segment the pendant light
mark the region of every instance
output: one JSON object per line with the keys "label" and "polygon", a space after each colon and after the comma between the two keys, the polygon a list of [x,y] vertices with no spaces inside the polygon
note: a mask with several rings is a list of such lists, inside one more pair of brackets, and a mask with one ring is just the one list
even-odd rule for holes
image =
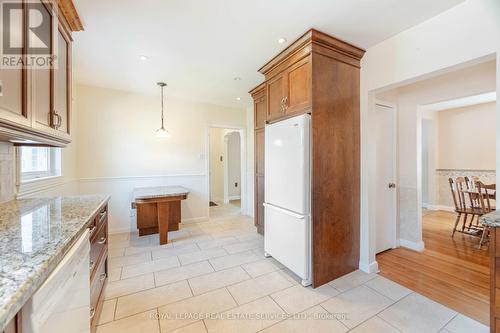
{"label": "pendant light", "polygon": [[164,89],[167,85],[166,83],[162,82],[158,82],[157,85],[161,87],[161,128],[158,129],[155,134],[157,138],[166,138],[170,137],[169,131],[165,129],[164,122]]}

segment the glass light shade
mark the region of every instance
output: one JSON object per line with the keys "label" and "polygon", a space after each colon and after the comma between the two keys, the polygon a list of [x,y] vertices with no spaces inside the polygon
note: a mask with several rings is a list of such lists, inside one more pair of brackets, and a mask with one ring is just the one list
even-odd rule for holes
{"label": "glass light shade", "polygon": [[168,138],[170,137],[170,133],[163,127],[162,127],[156,131],[155,136],[158,138]]}

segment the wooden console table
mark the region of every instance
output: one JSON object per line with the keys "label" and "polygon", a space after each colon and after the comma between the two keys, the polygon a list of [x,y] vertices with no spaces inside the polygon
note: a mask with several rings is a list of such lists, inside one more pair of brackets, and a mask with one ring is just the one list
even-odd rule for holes
{"label": "wooden console table", "polygon": [[[495,333],[500,332],[500,211],[494,211],[481,217],[481,224],[490,229],[490,242],[489,246],[490,254],[490,332]],[[483,231],[487,233],[487,230]]]}
{"label": "wooden console table", "polygon": [[138,188],[134,189],[132,207],[137,209],[137,227],[139,231],[139,236],[154,234],[159,233],[160,245],[168,244],[168,231],[174,231],[179,230],[179,224],[181,220],[181,201],[186,199],[189,192],[186,188],[178,186],[163,186],[161,187],[152,187]]}

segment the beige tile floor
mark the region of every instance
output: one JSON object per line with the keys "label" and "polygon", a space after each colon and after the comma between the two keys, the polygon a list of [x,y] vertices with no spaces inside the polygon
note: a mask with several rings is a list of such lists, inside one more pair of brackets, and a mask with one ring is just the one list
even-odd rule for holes
{"label": "beige tile floor", "polygon": [[236,332],[371,332],[442,332],[446,333],[477,332],[488,332],[488,328],[435,302],[380,276],[357,271],[316,289],[302,287],[295,276],[274,259],[263,257],[263,238],[257,234],[251,219],[234,213],[236,208],[221,206],[208,222],[183,224],[180,231],[169,233],[170,244],[158,246],[158,235],[139,237],[136,233],[110,235],[110,279],[105,291],[105,303],[99,322],[97,333]]}

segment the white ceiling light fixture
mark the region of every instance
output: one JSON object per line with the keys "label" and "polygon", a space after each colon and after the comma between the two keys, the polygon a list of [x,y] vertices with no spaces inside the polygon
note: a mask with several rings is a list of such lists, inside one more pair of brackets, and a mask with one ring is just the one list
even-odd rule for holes
{"label": "white ceiling light fixture", "polygon": [[285,38],[279,38],[278,41],[279,44],[283,44],[287,42],[287,39]]}
{"label": "white ceiling light fixture", "polygon": [[151,60],[150,59],[148,56],[144,55],[140,55],[140,60],[145,61]]}
{"label": "white ceiling light fixture", "polygon": [[164,125],[164,89],[167,85],[166,83],[162,82],[158,82],[157,85],[160,86],[161,90],[161,127],[156,131],[155,136],[158,138],[169,138],[170,136],[169,132],[166,129]]}
{"label": "white ceiling light fixture", "polygon": [[241,101],[241,97],[236,97],[237,102],[238,101]]}

